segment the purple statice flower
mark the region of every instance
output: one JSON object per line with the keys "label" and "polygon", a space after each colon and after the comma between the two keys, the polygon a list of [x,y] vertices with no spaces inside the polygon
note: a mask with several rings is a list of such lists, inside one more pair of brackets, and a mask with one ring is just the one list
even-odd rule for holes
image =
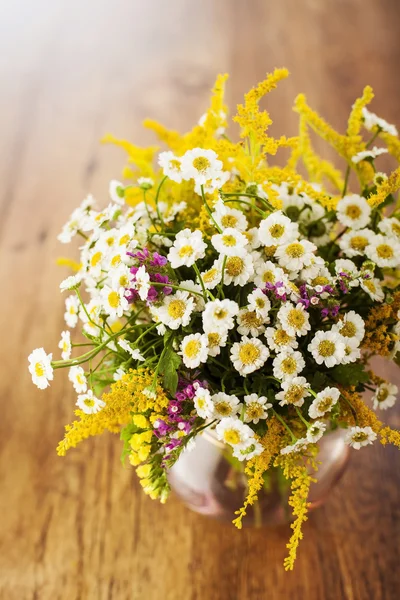
{"label": "purple statice flower", "polygon": [[146,247],[141,251],[139,251],[129,255],[138,259],[140,263],[142,263],[146,261],[146,260],[150,258],[150,255],[149,251]]}
{"label": "purple statice flower", "polygon": [[339,283],[340,290],[341,290],[343,294],[347,294],[349,290],[348,289],[348,288],[343,280],[340,280]]}
{"label": "purple statice flower", "polygon": [[181,391],[177,391],[175,395],[175,399],[180,402],[182,402],[186,400],[187,398],[185,393]]}
{"label": "purple statice flower", "polygon": [[161,255],[156,252],[154,252],[153,255],[153,257],[149,264],[152,266],[162,267],[166,265],[167,263],[167,258]]}
{"label": "purple statice flower", "polygon": [[153,286],[152,285],[149,289],[147,297],[147,302],[150,303],[154,302],[158,297],[158,293],[155,287]]}
{"label": "purple statice flower", "polygon": [[150,280],[159,283],[169,284],[169,279],[167,275],[163,275],[160,273],[150,273]]}
{"label": "purple statice flower", "polygon": [[[165,446],[166,449],[171,451],[181,444],[181,439],[171,438],[170,440]],[[165,456],[165,458],[168,458],[168,456]]]}
{"label": "purple statice flower", "polygon": [[136,301],[139,297],[137,290],[131,288],[126,290],[124,296],[128,302],[130,304]]}
{"label": "purple statice flower", "polygon": [[187,435],[191,432],[192,426],[192,425],[190,422],[190,421],[183,419],[177,419],[178,423],[178,429],[182,431]]}
{"label": "purple statice flower", "polygon": [[331,311],[331,315],[332,317],[336,317],[339,311],[340,307],[339,305],[336,305],[332,307]]}
{"label": "purple statice flower", "polygon": [[170,418],[174,419],[173,418],[178,415],[182,412],[182,407],[180,402],[175,400],[171,400],[169,403],[167,411]]}
{"label": "purple statice flower", "polygon": [[133,266],[130,269],[130,273],[134,275],[136,275],[136,274],[139,269],[139,267]]}
{"label": "purple statice flower", "polygon": [[310,301],[308,297],[306,298],[300,298],[298,301],[298,303],[303,305],[306,308],[304,309],[308,309],[310,305]]}
{"label": "purple statice flower", "polygon": [[165,286],[167,287],[162,288],[162,290],[165,296],[166,295],[170,295],[172,293],[173,289],[173,288],[169,286]]}
{"label": "purple statice flower", "polygon": [[154,433],[159,439],[159,437],[163,437],[172,430],[171,426],[167,424],[164,420],[160,419],[157,419],[154,424]]}
{"label": "purple statice flower", "polygon": [[321,311],[321,316],[325,318],[326,317],[328,317],[329,313],[329,308],[323,308]]}
{"label": "purple statice flower", "polygon": [[334,295],[334,290],[331,285],[326,285],[323,287],[323,291],[332,295],[333,293]]}

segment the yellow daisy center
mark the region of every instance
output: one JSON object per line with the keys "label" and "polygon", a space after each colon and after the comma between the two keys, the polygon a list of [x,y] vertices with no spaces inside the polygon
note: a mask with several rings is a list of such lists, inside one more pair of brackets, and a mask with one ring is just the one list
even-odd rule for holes
{"label": "yellow daisy center", "polygon": [[324,412],[328,411],[331,407],[333,403],[333,398],[331,397],[327,397],[319,401],[317,407],[319,412]]}
{"label": "yellow daisy center", "polygon": [[236,257],[229,257],[226,262],[226,271],[228,275],[234,277],[238,276],[242,273],[244,266],[244,262],[240,257],[234,256]]}
{"label": "yellow daisy center", "polygon": [[285,345],[291,340],[291,336],[289,336],[283,329],[279,329],[275,332],[274,336],[274,340],[275,344],[279,346],[283,346]]}
{"label": "yellow daisy center", "polygon": [[335,345],[332,341],[328,340],[324,340],[319,343],[318,350],[319,354],[323,357],[329,357],[333,355],[335,351]]}
{"label": "yellow daisy center", "polygon": [[362,212],[361,208],[357,205],[355,204],[351,204],[346,207],[346,215],[350,218],[354,220],[359,218],[361,216]]}
{"label": "yellow daisy center", "polygon": [[209,347],[218,346],[220,343],[221,338],[220,334],[216,333],[209,333],[208,336],[208,343]]}
{"label": "yellow daisy center", "polygon": [[224,401],[219,402],[215,404],[215,409],[220,415],[225,416],[229,416],[232,412],[232,408],[228,402]]}
{"label": "yellow daisy center", "polygon": [[201,347],[201,343],[197,340],[190,340],[186,345],[184,351],[185,355],[189,358],[193,358],[197,356],[199,352]]}
{"label": "yellow daisy center", "polygon": [[124,287],[128,287],[129,285],[129,279],[127,275],[122,275],[119,280],[119,282],[120,286]]}
{"label": "yellow daisy center", "polygon": [[116,308],[119,306],[120,302],[120,298],[118,293],[114,291],[113,291],[109,293],[108,298],[108,302],[111,308]]}
{"label": "yellow daisy center", "polygon": [[231,227],[236,227],[238,220],[236,216],[228,214],[229,215],[225,215],[221,218],[221,222],[222,226],[226,228]]}
{"label": "yellow daisy center", "polygon": [[217,269],[216,268],[212,268],[203,275],[203,282],[207,283],[211,283],[216,277],[218,273]]}
{"label": "yellow daisy center", "polygon": [[255,301],[257,308],[261,309],[265,307],[266,305],[266,304],[265,300],[259,297],[257,297]]}
{"label": "yellow daisy center", "polygon": [[91,266],[94,267],[98,264],[102,257],[102,253],[100,252],[96,252],[92,257],[90,263]]}
{"label": "yellow daisy center", "polygon": [[198,157],[196,157],[193,161],[193,165],[196,170],[200,172],[205,172],[210,166],[210,162],[206,157],[202,156]]}
{"label": "yellow daisy center", "polygon": [[174,319],[182,318],[185,312],[185,308],[186,308],[185,304],[182,300],[178,299],[174,299],[169,303],[167,311],[169,316]]}
{"label": "yellow daisy center", "polygon": [[396,235],[400,235],[400,225],[396,223],[392,223],[391,226],[392,230]]}
{"label": "yellow daisy center", "polygon": [[340,334],[344,336],[350,338],[355,337],[357,333],[357,329],[355,325],[351,321],[347,321],[340,330]]}
{"label": "yellow daisy center", "polygon": [[169,167],[173,170],[180,171],[181,169],[181,165],[180,161],[179,161],[175,159],[171,159],[169,163]]}
{"label": "yellow daisy center", "polygon": [[285,231],[285,227],[283,225],[276,223],[269,228],[269,232],[271,236],[275,239],[281,238]]}
{"label": "yellow daisy center", "polygon": [[191,256],[193,253],[193,247],[189,245],[186,245],[181,247],[178,252],[179,257],[182,258],[187,256]]}
{"label": "yellow daisy center", "polygon": [[120,246],[125,245],[129,242],[130,238],[129,234],[126,234],[120,238],[119,244]]}
{"label": "yellow daisy center", "polygon": [[356,235],[351,238],[350,243],[350,247],[355,250],[358,251],[364,251],[366,247],[368,244],[368,239],[365,237],[360,235]]}
{"label": "yellow daisy center", "polygon": [[37,377],[43,377],[45,372],[44,368],[41,362],[39,362],[35,364],[35,373]]}
{"label": "yellow daisy center", "polygon": [[121,261],[121,256],[118,254],[112,258],[111,263],[112,266],[117,266]]}
{"label": "yellow daisy center", "polygon": [[215,318],[222,320],[228,315],[227,310],[220,308],[221,309],[216,309],[214,313]]}
{"label": "yellow daisy center", "polygon": [[299,258],[304,255],[305,251],[304,248],[301,243],[297,242],[292,242],[294,243],[289,244],[286,249],[286,253],[289,257],[294,258]]}
{"label": "yellow daisy center", "polygon": [[295,308],[290,310],[287,317],[287,321],[290,326],[296,329],[300,329],[304,326],[306,319],[303,312],[303,311],[300,310]]}
{"label": "yellow daisy center", "polygon": [[236,246],[237,242],[235,236],[228,234],[222,236],[222,241],[224,245],[225,246],[229,247],[233,247]]}
{"label": "yellow daisy center", "polygon": [[375,284],[373,281],[369,280],[364,280],[364,286],[372,293],[376,293],[377,289]]}
{"label": "yellow daisy center", "polygon": [[386,244],[381,244],[377,246],[376,250],[379,257],[385,259],[389,259],[393,258],[394,254],[393,249],[390,245]]}
{"label": "yellow daisy center", "polygon": [[89,398],[87,398],[84,400],[84,404],[89,407],[93,407],[95,403],[93,399]]}
{"label": "yellow daisy center", "polygon": [[355,442],[363,442],[367,440],[368,438],[367,434],[364,432],[358,432],[354,434],[353,433],[352,440]]}
{"label": "yellow daisy center", "polygon": [[259,328],[263,323],[263,320],[253,311],[248,311],[250,312],[243,313],[240,318],[241,319],[241,323],[250,328],[253,327]]}
{"label": "yellow daisy center", "polygon": [[262,278],[263,282],[266,283],[272,283],[272,285],[275,281],[275,276],[273,272],[274,271],[264,271]]}
{"label": "yellow daisy center", "polygon": [[239,353],[239,357],[241,361],[244,365],[249,365],[253,364],[258,359],[260,355],[260,351],[254,344],[250,343],[244,343],[240,348]]}
{"label": "yellow daisy center", "polygon": [[329,280],[325,277],[321,276],[318,276],[312,280],[312,285],[315,286],[320,285],[322,286],[327,285],[329,284]]}
{"label": "yellow daisy center", "polygon": [[281,370],[286,374],[290,375],[295,373],[297,369],[297,362],[294,357],[289,356],[282,361],[281,366]]}
{"label": "yellow daisy center", "polygon": [[383,388],[378,392],[377,397],[378,402],[382,402],[386,400],[389,394],[388,390],[385,388]]}
{"label": "yellow daisy center", "polygon": [[224,433],[224,441],[228,443],[233,445],[238,444],[241,440],[241,438],[239,432],[235,429],[227,429]]}
{"label": "yellow daisy center", "polygon": [[246,416],[251,420],[259,418],[263,415],[263,407],[257,402],[252,402],[246,406]]}

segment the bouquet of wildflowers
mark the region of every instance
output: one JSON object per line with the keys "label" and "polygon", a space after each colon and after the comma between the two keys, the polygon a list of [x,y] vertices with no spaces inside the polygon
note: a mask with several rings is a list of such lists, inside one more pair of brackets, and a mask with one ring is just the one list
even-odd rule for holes
{"label": "bouquet of wildflowers", "polygon": [[[65,320],[68,328],[60,334],[60,361],[40,347],[28,357],[33,381],[41,390],[48,386],[56,369],[65,368],[77,395],[75,418],[57,449],[61,456],[84,439],[107,430],[121,434],[123,454],[136,469],[145,493],[164,502],[170,492],[166,473],[184,451],[188,451],[205,429],[212,430],[243,466],[248,482],[248,495],[234,522],[238,528],[263,486],[268,468],[277,467],[292,484],[289,502],[294,511],[293,533],[284,567],[292,569],[301,535],[301,524],[307,517],[307,494],[312,479],[309,469],[317,467],[318,439],[339,427],[347,429],[347,443],[357,449],[379,440],[400,445],[400,434],[384,425],[360,395],[366,390],[373,390],[373,410],[382,411],[394,405],[398,388],[372,372],[367,363],[374,354],[397,360],[400,352],[400,207],[394,196],[400,186],[400,167],[388,175],[376,170],[375,163],[384,152],[400,162],[400,143],[396,128],[366,109],[374,94],[368,86],[352,108],[345,133],[338,133],[310,108],[302,94],[294,102],[300,120],[298,137],[273,139],[267,132],[272,119],[259,108],[259,100],[287,75],[286,69],[278,69],[247,94],[234,119],[240,128],[240,142],[232,142],[226,133],[227,113],[223,98],[226,76],[217,77],[209,109],[192,130],[183,136],[152,121],[145,121],[168,149],[142,148],[108,135],[104,141],[119,145],[129,154],[123,182],[111,181],[109,192],[112,201],[102,210],[90,195],[74,212],[58,238],[63,244],[80,235],[80,261],[59,260],[77,271],[60,284],[65,293]],[[344,167],[342,171],[316,154],[311,143],[315,132],[336,150]],[[269,159],[279,151],[282,167]]]}

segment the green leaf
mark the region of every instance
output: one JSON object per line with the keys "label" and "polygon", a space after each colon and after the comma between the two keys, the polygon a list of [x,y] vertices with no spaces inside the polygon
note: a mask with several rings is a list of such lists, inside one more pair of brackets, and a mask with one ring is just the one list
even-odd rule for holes
{"label": "green leaf", "polygon": [[165,389],[169,391],[173,396],[175,393],[177,388],[178,382],[178,375],[177,370],[181,364],[181,359],[173,349],[169,347],[164,354],[159,367],[159,371],[163,376],[163,382]]}
{"label": "green leaf", "polygon": [[368,382],[370,376],[365,371],[365,367],[363,364],[353,363],[354,364],[343,365],[339,365],[330,370],[329,374],[336,382],[340,383],[345,386],[358,386],[359,384]]}

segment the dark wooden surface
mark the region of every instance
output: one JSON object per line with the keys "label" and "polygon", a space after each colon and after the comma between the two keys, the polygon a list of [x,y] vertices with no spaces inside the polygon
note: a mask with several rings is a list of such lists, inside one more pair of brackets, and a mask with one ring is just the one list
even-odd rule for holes
{"label": "dark wooden surface", "polygon": [[[399,595],[400,457],[395,449],[376,446],[354,454],[349,470],[327,504],[309,518],[295,572],[286,575],[281,568],[289,529],[237,532],[233,527],[215,523],[189,512],[174,499],[163,507],[143,496],[131,470],[120,468],[118,439],[108,436],[89,442],[62,460],[55,455],[55,447],[72,415],[74,398],[63,374],[59,373],[48,394],[31,386],[26,356],[37,345],[56,350],[64,311],[57,284],[64,274],[53,262],[65,249],[54,238],[72,209],[91,190],[102,203],[107,201],[108,181],[119,174],[124,157],[116,150],[97,144],[102,134],[109,131],[141,144],[152,140],[139,124],[147,115],[176,128],[188,128],[204,111],[212,83],[218,71],[230,71],[228,99],[232,109],[246,90],[275,66],[287,66],[293,74],[268,101],[279,132],[295,134],[296,116],[291,111],[293,97],[302,90],[336,127],[343,126],[349,107],[367,82],[376,89],[375,111],[400,125],[399,35],[400,9],[397,0],[201,0],[99,0],[81,1],[27,0],[2,4],[0,15],[0,288],[0,400],[0,598],[7,600],[106,600],[269,600],[289,598],[293,600],[394,600]],[[400,425],[400,414],[396,408],[389,417],[391,425]]]}

